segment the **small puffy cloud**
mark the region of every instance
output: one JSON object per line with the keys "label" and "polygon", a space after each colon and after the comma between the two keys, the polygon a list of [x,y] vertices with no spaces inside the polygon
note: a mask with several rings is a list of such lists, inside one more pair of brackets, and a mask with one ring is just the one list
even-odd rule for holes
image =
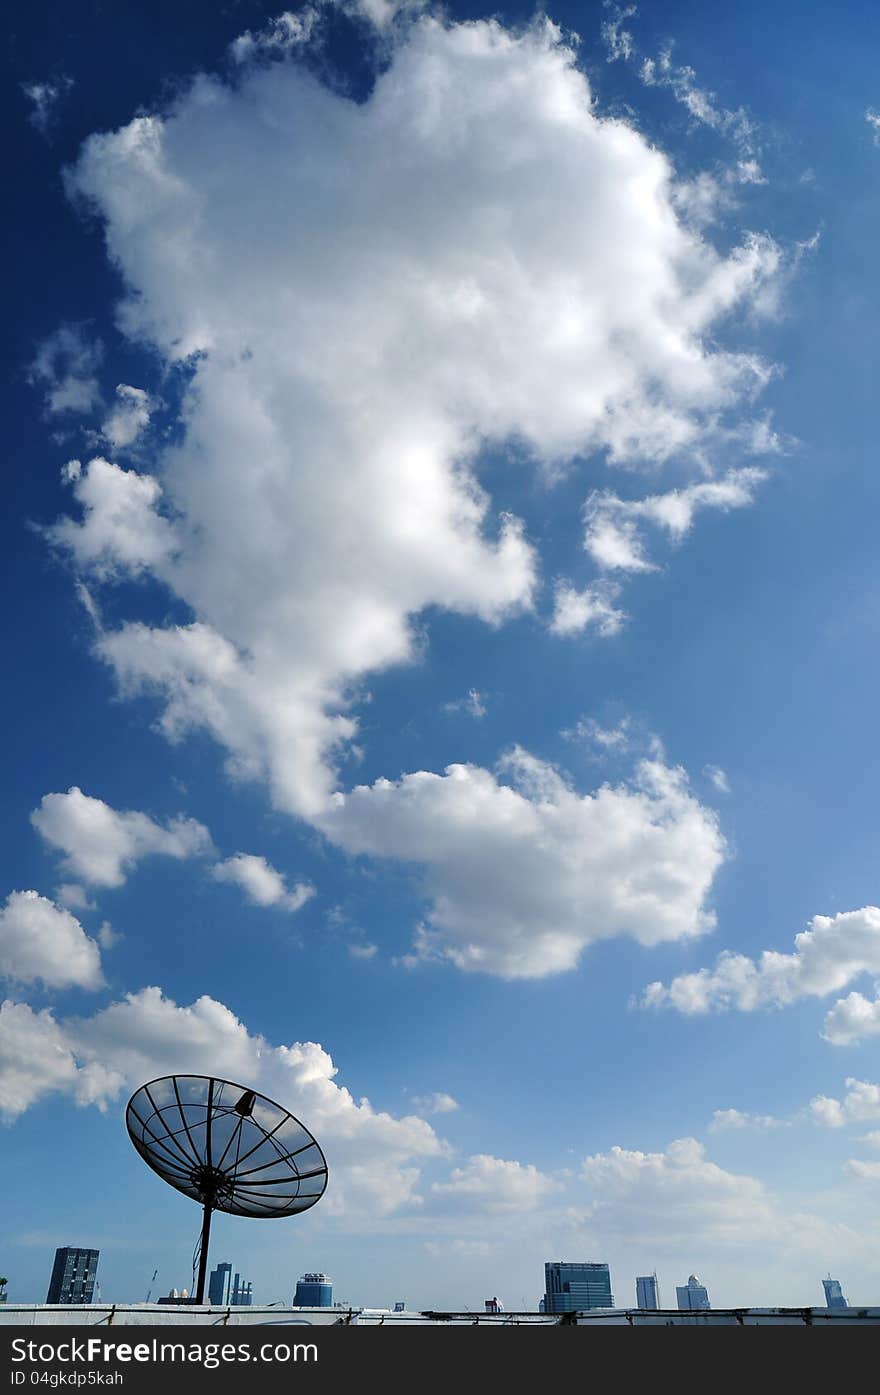
{"label": "small puffy cloud", "polygon": [[451,765],[443,775],[421,772],[336,795],[320,826],[332,841],[348,851],[420,864],[431,908],[416,941],[415,958],[442,958],[467,971],[488,972],[510,978],[540,977],[574,968],[584,947],[594,940],[627,933],[646,945],[703,933],[715,923],[703,904],[725,848],[715,816],[692,796],[683,772],[656,761],[641,761],[631,784],[605,785],[593,794],[578,795],[555,768],[517,747],[500,762],[497,774],[473,765]]}
{"label": "small puffy cloud", "polygon": [[49,81],[22,84],[22,91],[31,104],[30,122],[41,135],[47,136],[56,117],[59,103],[74,85],[74,79],[62,74],[59,78]]}
{"label": "small puffy cloud", "polygon": [[216,881],[238,884],[252,904],[262,907],[273,907],[293,913],[299,910],[315,893],[315,888],[306,883],[298,883],[290,890],[284,877],[261,856],[239,852],[213,867],[211,874]]}
{"label": "small puffy cloud", "polygon": [[553,615],[549,626],[552,633],[562,636],[569,636],[593,631],[603,638],[613,636],[620,631],[626,619],[625,612],[615,607],[614,603],[620,593],[620,589],[615,583],[595,582],[580,591],[564,580],[557,583],[555,590]]}
{"label": "small puffy cloud", "polygon": [[114,930],[110,922],[105,920],[101,925],[98,932],[98,941],[102,948],[106,950],[112,949],[121,942],[124,937],[120,932]]}
{"label": "small puffy cloud", "polygon": [[39,981],[47,988],[75,987],[97,989],[103,985],[99,949],[70,911],[33,891],[13,891],[0,911],[0,976],[19,983],[34,983]]}
{"label": "small puffy cloud", "polygon": [[[796,935],[794,952],[789,954],[766,949],[757,960],[725,950],[718,958],[715,967],[679,976],[666,986],[658,981],[647,986],[641,1004],[647,1007],[670,1007],[689,1016],[734,1008],[746,1012],[768,1007],[782,1007],[808,996],[823,997],[844,987],[851,979],[865,972],[880,974],[880,907],[869,906],[859,910],[840,913],[833,917],[815,916],[810,923],[810,928]],[[824,1036],[829,1040],[839,1043],[865,1033],[865,1024],[856,1020],[859,1015],[840,1011],[849,1000],[837,1004],[826,1020]]]}
{"label": "small puffy cloud", "polygon": [[874,1148],[880,1148],[880,1130],[873,1130],[859,1137],[859,1141],[865,1143]]}
{"label": "small puffy cloud", "polygon": [[826,1040],[836,1045],[847,1045],[871,1036],[880,1035],[880,995],[872,1001],[855,990],[836,1002],[825,1018],[823,1034]]}
{"label": "small puffy cloud", "polygon": [[157,510],[162,488],[153,477],[126,470],[100,457],[94,457],[84,471],[79,460],[69,461],[62,471],[62,479],[70,485],[83,514],[81,523],[66,516],[44,530],[46,537],[57,547],[67,552],[83,572],[90,572],[103,581],[120,574],[136,576],[164,565],[176,551],[178,544],[172,525]]}
{"label": "small puffy cloud", "polygon": [[844,1170],[850,1175],[864,1181],[875,1182],[880,1182],[880,1162],[849,1159],[844,1163]]}
{"label": "small puffy cloud", "polygon": [[99,340],[87,338],[84,326],[77,324],[64,324],[40,343],[29,369],[29,381],[43,390],[45,407],[49,415],[68,413],[88,414],[100,401],[100,387],[97,376],[97,371],[103,357],[103,346]]}
{"label": "small puffy cloud", "polygon": [[459,1104],[450,1094],[442,1092],[436,1092],[425,1096],[413,1096],[412,1101],[413,1107],[421,1114],[439,1114],[453,1112],[459,1108]]}
{"label": "small puffy cloud", "polygon": [[65,793],[51,793],[44,796],[39,807],[31,815],[31,821],[45,841],[63,854],[62,866],[89,886],[116,887],[123,885],[127,876],[144,857],[152,855],[168,856],[179,860],[208,855],[213,850],[208,830],[194,819],[178,816],[162,826],[143,813],[136,811],[117,811],[100,799],[89,796],[74,786]]}
{"label": "small puffy cloud", "polygon": [[841,1099],[819,1095],[811,1099],[809,1107],[811,1116],[815,1122],[828,1127],[837,1128],[848,1124],[880,1119],[880,1085],[848,1077],[845,1082],[847,1089],[845,1096]]}
{"label": "small puffy cloud", "polygon": [[452,1169],[448,1181],[432,1183],[431,1193],[435,1201],[447,1204],[457,1210],[472,1209],[487,1213],[532,1211],[542,1206],[561,1187],[558,1180],[541,1172],[533,1165],[499,1158],[486,1154],[470,1156],[465,1166]]}
{"label": "small puffy cloud", "polygon": [[443,709],[448,714],[462,713],[478,720],[486,715],[485,695],[476,689],[471,687],[465,697],[445,703]]}
{"label": "small puffy cloud", "polygon": [[719,767],[708,763],[703,769],[703,773],[713,786],[719,793],[726,794],[730,794],[730,785],[726,773]]}
{"label": "small puffy cloud", "polygon": [[725,512],[752,503],[756,485],[766,478],[766,472],[756,468],[745,468],[728,472],[726,477],[634,500],[625,500],[610,491],[595,491],[588,497],[585,509],[586,530],[584,546],[602,570],[637,572],[653,570],[654,565],[645,554],[640,528],[648,523],[665,531],[672,541],[678,542],[690,531],[695,514],[700,510],[715,508]]}
{"label": "small puffy cloud", "polygon": [[873,139],[876,145],[880,146],[880,113],[871,108],[865,111],[865,119],[872,131]]}
{"label": "small puffy cloud", "polygon": [[354,943],[349,945],[349,954],[354,958],[360,960],[370,960],[376,957],[378,950],[378,946],[373,943]]}
{"label": "small puffy cloud", "polygon": [[780,1126],[784,1121],[769,1115],[764,1116],[746,1113],[734,1108],[722,1110],[715,1110],[709,1125],[709,1133],[715,1133],[732,1130],[753,1129],[772,1129]]}
{"label": "small puffy cloud", "polygon": [[56,890],[56,900],[69,909],[85,911],[95,909],[95,905],[90,899],[86,890],[83,886],[77,883],[61,883]]}
{"label": "small puffy cloud", "polygon": [[416,1115],[397,1117],[374,1109],[366,1099],[355,1100],[347,1088],[336,1083],[337,1067],[320,1043],[304,1042],[273,1046],[261,1035],[253,1035],[227,1006],[206,995],[187,1006],[179,1006],[155,986],[128,995],[92,1016],[57,1021],[48,1013],[35,1014],[22,1004],[5,1004],[0,1022],[0,1105],[11,1118],[43,1095],[60,1091],[81,1105],[96,1104],[102,1108],[148,1079],[171,1073],[219,1074],[267,1093],[307,1121],[331,1162],[331,1184],[322,1206],[326,1213],[387,1214],[417,1201],[416,1185],[422,1160],[444,1156],[446,1148],[427,1121]]}
{"label": "small puffy cloud", "polygon": [[116,390],[116,403],[102,424],[101,430],[104,437],[114,449],[122,449],[132,445],[149,424],[152,407],[150,396],[145,390],[124,384],[118,384]]}

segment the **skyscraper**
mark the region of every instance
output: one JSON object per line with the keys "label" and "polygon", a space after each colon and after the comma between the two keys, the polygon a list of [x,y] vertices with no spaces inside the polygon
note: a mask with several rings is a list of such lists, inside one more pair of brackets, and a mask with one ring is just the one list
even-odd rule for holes
{"label": "skyscraper", "polygon": [[636,1307],[642,1310],[655,1310],[660,1308],[658,1283],[656,1273],[636,1278]]}
{"label": "skyscraper", "polygon": [[580,1263],[558,1262],[546,1262],[545,1267],[545,1288],[544,1311],[554,1313],[581,1311],[596,1308],[610,1308],[614,1306],[608,1263],[588,1262]]}
{"label": "skyscraper", "polygon": [[87,1304],[93,1301],[99,1250],[70,1247],[63,1247],[56,1250],[55,1258],[46,1302],[62,1304]]}
{"label": "skyscraper", "polygon": [[332,1295],[332,1279],[324,1273],[314,1273],[310,1272],[305,1274],[298,1280],[292,1306],[313,1307],[331,1307],[333,1302]]}
{"label": "skyscraper", "polygon": [[848,1302],[843,1294],[840,1282],[830,1276],[822,1281],[825,1294],[826,1306],[830,1308],[840,1309],[849,1307]]}
{"label": "skyscraper", "polygon": [[222,1262],[210,1273],[208,1285],[208,1299],[210,1304],[220,1306],[252,1306],[252,1283],[244,1280],[238,1272],[233,1272],[233,1266],[228,1262]]}
{"label": "skyscraper", "polygon": [[706,1310],[710,1308],[709,1298],[707,1290],[699,1281],[695,1275],[690,1275],[686,1286],[676,1286],[678,1309],[682,1311],[693,1310]]}

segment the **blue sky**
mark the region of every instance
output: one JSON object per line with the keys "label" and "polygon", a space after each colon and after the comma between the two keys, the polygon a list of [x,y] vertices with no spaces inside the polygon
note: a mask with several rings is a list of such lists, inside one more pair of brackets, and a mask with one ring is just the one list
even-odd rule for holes
{"label": "blue sky", "polygon": [[280,1099],[314,1129],[331,1163],[327,1196],[309,1215],[268,1229],[220,1217],[212,1249],[253,1280],[258,1301],[289,1299],[299,1272],[324,1268],[351,1302],[534,1306],[547,1258],[609,1259],[618,1302],[634,1302],[634,1275],[657,1270],[664,1293],[697,1271],[715,1303],[817,1303],[829,1269],[854,1301],[875,1302],[880,1124],[880,914],[876,882],[877,493],[873,372],[879,107],[869,6],[560,5],[548,13],[352,3],[285,12],[260,4],[127,5],[122,13],[19,6],[6,48],[6,131],[18,197],[8,231],[7,493],[2,522],[6,649],[0,1063],[8,1192],[17,1203],[1,1257],[13,1300],[42,1300],[55,1244],[100,1245],[102,1293],[123,1302],[187,1283],[198,1214],[144,1169],[123,1132],[125,1099],[151,1075],[216,1069]]}

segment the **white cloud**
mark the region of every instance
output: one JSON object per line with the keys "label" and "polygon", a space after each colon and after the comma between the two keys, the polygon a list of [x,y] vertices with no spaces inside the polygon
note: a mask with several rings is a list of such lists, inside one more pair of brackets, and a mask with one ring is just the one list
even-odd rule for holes
{"label": "white cloud", "polygon": [[581,740],[597,746],[603,751],[623,752],[628,749],[631,738],[630,734],[631,718],[625,717],[615,726],[605,729],[593,718],[579,720],[574,729],[561,733],[564,738],[571,740]]}
{"label": "white cloud", "polygon": [[124,384],[118,384],[116,390],[117,402],[102,424],[102,433],[113,449],[121,449],[132,445],[149,424],[152,408],[150,396],[145,390]]}
{"label": "white cloud", "polygon": [[48,988],[76,987],[96,990],[103,985],[98,945],[85,934],[79,921],[67,910],[32,890],[11,892],[0,912],[0,976],[19,983],[41,982]]}
{"label": "white cloud", "polygon": [[100,457],[90,460],[85,472],[78,460],[67,462],[61,476],[72,488],[84,516],[79,524],[67,516],[45,528],[44,533],[55,545],[69,552],[80,569],[103,581],[124,573],[135,576],[160,567],[170,560],[178,545],[171,523],[155,510],[161,496],[161,487],[153,477],[126,470]]}
{"label": "white cloud", "polygon": [[[808,996],[822,997],[840,989],[858,975],[867,972],[880,974],[880,908],[869,906],[858,910],[840,913],[834,917],[814,916],[809,929],[796,935],[793,954],[764,950],[757,961],[726,950],[718,957],[714,970],[704,969],[675,978],[668,987],[659,982],[650,984],[643,995],[643,1007],[671,1007],[689,1016],[733,1008],[744,1012],[766,1007],[781,1007]],[[826,1020],[824,1036],[838,1044],[868,1030],[845,1005],[860,995],[852,994],[849,999],[837,1004]]]}
{"label": "white cloud", "polygon": [[85,888],[77,883],[61,883],[56,890],[56,900],[69,909],[86,911],[95,909],[95,904],[91,901]]}
{"label": "white cloud", "polygon": [[485,695],[475,688],[471,688],[465,697],[445,703],[443,710],[450,714],[462,712],[478,721],[486,715]]}
{"label": "white cloud", "polygon": [[433,905],[417,938],[415,957],[443,957],[463,970],[492,972],[508,977],[538,977],[572,968],[590,941],[626,932],[645,945],[702,933],[715,922],[703,903],[725,848],[715,818],[689,791],[683,772],[654,761],[640,762],[633,782],[579,796],[553,767],[516,748],[501,761],[498,774],[472,765],[451,765],[443,776],[421,772],[337,795],[320,824],[331,839],[350,852],[413,861],[424,868],[425,889]]}
{"label": "white cloud", "polygon": [[770,1115],[753,1115],[733,1108],[722,1110],[715,1110],[709,1125],[709,1132],[714,1133],[731,1130],[752,1129],[764,1130],[779,1127],[784,1121]]}
{"label": "white cloud", "polygon": [[710,764],[703,766],[703,773],[709,780],[713,786],[719,793],[726,794],[730,794],[730,786],[728,778],[724,770],[717,766]]}
{"label": "white cloud", "polygon": [[865,120],[872,129],[873,138],[876,145],[880,145],[880,113],[879,113],[870,108],[865,113]]}
{"label": "white cloud", "polygon": [[117,887],[125,883],[126,877],[146,855],[165,855],[179,860],[209,854],[213,850],[208,830],[194,819],[179,816],[160,826],[144,813],[136,811],[119,812],[100,799],[90,797],[74,786],[65,793],[51,793],[44,796],[39,807],[31,815],[31,821],[45,841],[63,853],[62,867],[90,886]]}
{"label": "white cloud", "polygon": [[876,1148],[880,1148],[880,1130],[874,1130],[860,1136],[859,1141],[866,1143],[871,1147]]}
{"label": "white cloud", "polygon": [[44,1096],[57,1092],[68,1094],[80,1105],[94,1103],[103,1098],[113,1080],[99,1063],[79,1066],[64,1033],[48,1008],[37,1013],[27,1005],[7,1000],[0,1005],[0,1115],[11,1122]]}
{"label": "white cloud", "polygon": [[[323,87],[296,62],[239,65],[232,84],[201,76],[164,116],[140,116],[118,132],[91,137],[68,183],[71,193],[93,202],[105,222],[109,252],[131,289],[119,312],[126,331],[153,344],[167,363],[188,359],[193,375],[183,404],[183,438],[161,460],[161,479],[180,548],[137,554],[193,613],[193,624],[158,629],[132,623],[101,635],[97,645],[125,691],[152,690],[165,702],[162,727],[174,739],[199,726],[226,747],[235,775],[267,779],[276,805],[313,819],[334,789],[338,747],[356,737],[350,694],[361,675],[412,659],[417,649],[413,618],[432,605],[497,623],[534,604],[538,558],[517,520],[500,516],[476,475],[482,445],[516,441],[548,467],[598,452],[633,465],[695,455],[768,379],[755,355],[717,346],[723,319],[753,305],[778,268],[779,251],[767,238],[747,238],[740,250],[721,254],[677,214],[673,164],[625,121],[602,118],[559,30],[544,20],[516,34],[495,22],[451,23],[427,15],[388,33],[387,63],[362,104]],[[554,630],[614,632],[623,621],[609,590],[558,591]],[[303,40],[301,15],[276,22],[263,46]],[[374,3],[365,8],[382,25],[396,7]]]}
{"label": "white cloud", "polygon": [[705,1147],[694,1138],[682,1138],[671,1142],[663,1153],[648,1153],[614,1146],[609,1152],[586,1157],[580,1173],[597,1208],[593,1223],[604,1236],[638,1236],[642,1246],[662,1251],[687,1236],[692,1246],[707,1250],[753,1244],[780,1229],[774,1202],[757,1178],[730,1173],[707,1158]]}
{"label": "white cloud", "polygon": [[625,622],[626,614],[613,605],[621,589],[616,584],[604,582],[596,582],[579,591],[568,582],[560,581],[555,588],[554,611],[550,625],[551,632],[564,636],[568,636],[594,630],[602,637],[609,637],[619,632]]}
{"label": "white cloud", "polygon": [[674,543],[680,541],[691,529],[695,514],[702,509],[715,508],[725,511],[752,503],[756,485],[766,478],[766,472],[749,467],[729,472],[724,478],[704,482],[635,500],[623,500],[610,491],[595,491],[588,497],[585,509],[586,528],[585,547],[601,569],[636,572],[653,570],[654,566],[645,555],[640,529],[645,522],[665,530]]}
{"label": "white cloud", "polygon": [[56,1022],[49,1013],[34,1014],[25,1005],[5,1004],[0,1024],[0,1105],[11,1118],[42,1096],[54,1091],[71,1096],[77,1103],[104,1106],[147,1080],[168,1073],[218,1073],[278,1099],[313,1130],[331,1165],[331,1183],[321,1207],[328,1213],[386,1214],[417,1201],[416,1187],[421,1160],[443,1156],[447,1149],[428,1123],[416,1115],[397,1117],[374,1109],[366,1099],[355,1100],[346,1087],[335,1084],[337,1069],[328,1053],[314,1041],[273,1046],[262,1036],[250,1034],[244,1024],[223,1004],[205,995],[186,1007],[179,1006],[154,986],[129,995],[92,1016]]}
{"label": "white cloud", "polygon": [[69,413],[88,414],[100,401],[100,387],[97,377],[97,371],[103,357],[103,347],[100,340],[87,338],[84,327],[77,324],[64,324],[40,343],[29,369],[29,381],[43,389],[45,408],[50,415]]}
{"label": "white cloud", "polygon": [[297,883],[292,890],[288,889],[284,876],[268,863],[264,857],[240,852],[211,868],[214,880],[238,884],[252,903],[261,907],[275,907],[293,913],[299,910],[315,893],[314,887],[304,882]]}
{"label": "white cloud", "polygon": [[880,1034],[880,995],[872,1001],[855,990],[836,1002],[825,1018],[823,1036],[832,1043],[838,1045],[847,1045],[865,1038]]}
{"label": "white cloud", "polygon": [[880,1118],[880,1085],[848,1077],[845,1082],[848,1091],[842,1100],[821,1095],[812,1098],[809,1108],[814,1121],[828,1127],[837,1128],[849,1123],[863,1122]]}
{"label": "white cloud", "polygon": [[[797,1273],[828,1254],[866,1254],[872,1250],[876,1240],[844,1225],[784,1205],[756,1177],[730,1172],[709,1159],[705,1146],[692,1137],[672,1141],[663,1152],[645,1152],[616,1147],[585,1159],[580,1174],[594,1206],[589,1216],[589,1235],[598,1238],[604,1254],[614,1250],[642,1266],[646,1253],[674,1263],[684,1277],[686,1265],[717,1272],[720,1262],[729,1273],[740,1267],[741,1303],[756,1302],[755,1256],[760,1253],[771,1270],[783,1253]],[[765,1302],[775,1302],[764,1284]],[[709,1277],[710,1296],[715,1287]]]}
{"label": "white cloud", "polygon": [[743,108],[732,111],[719,106],[715,94],[699,85],[694,69],[688,65],[676,65],[672,59],[672,45],[660,51],[657,58],[644,58],[640,68],[640,76],[645,85],[667,87],[675,99],[683,105],[694,120],[728,136],[738,144],[745,156],[740,163],[747,166],[744,182],[764,182],[755,159],[751,154],[756,133],[755,128]]}
{"label": "white cloud", "polygon": [[845,1172],[862,1180],[874,1182],[880,1180],[880,1162],[866,1161],[854,1159],[848,1159],[844,1165]]}
{"label": "white cloud", "polygon": [[261,57],[279,58],[314,40],[316,26],[320,19],[319,8],[307,4],[297,15],[286,11],[271,20],[263,29],[255,32],[248,30],[236,38],[230,45],[230,52],[236,63],[243,64],[252,62]]}
{"label": "white cloud", "polygon": [[371,943],[353,943],[349,945],[349,954],[354,958],[362,960],[369,960],[375,958],[378,952],[378,945]]}
{"label": "white cloud", "polygon": [[435,1200],[451,1206],[457,1211],[472,1209],[485,1213],[512,1212],[527,1212],[542,1206],[560,1187],[559,1181],[541,1172],[533,1165],[502,1159],[485,1154],[470,1156],[465,1166],[453,1168],[448,1181],[432,1183],[431,1192]]}
{"label": "white cloud", "polygon": [[124,936],[119,932],[114,930],[110,922],[106,920],[101,923],[98,933],[98,941],[102,948],[106,950],[112,949],[123,940]]}
{"label": "white cloud", "polygon": [[32,105],[29,121],[42,136],[47,136],[57,114],[57,107],[62,98],[74,85],[74,79],[62,74],[57,80],[22,84],[22,90]]}
{"label": "white cloud", "polygon": [[450,1094],[443,1092],[436,1092],[425,1096],[413,1096],[412,1101],[413,1107],[421,1114],[439,1114],[452,1112],[458,1110],[459,1104]]}
{"label": "white cloud", "polygon": [[637,6],[622,8],[610,4],[611,18],[603,22],[601,29],[601,37],[608,51],[607,61],[611,62],[621,59],[628,61],[633,57],[636,50],[632,33],[623,27],[626,20],[633,18],[637,13]]}

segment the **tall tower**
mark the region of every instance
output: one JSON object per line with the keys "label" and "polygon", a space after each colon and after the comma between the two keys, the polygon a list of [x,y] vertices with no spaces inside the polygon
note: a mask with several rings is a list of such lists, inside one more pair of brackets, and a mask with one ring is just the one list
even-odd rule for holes
{"label": "tall tower", "polygon": [[829,1276],[822,1281],[825,1294],[826,1306],[829,1308],[840,1309],[849,1307],[848,1302],[842,1292],[840,1281]]}
{"label": "tall tower", "polygon": [[46,1302],[61,1304],[90,1304],[93,1300],[99,1254],[99,1250],[71,1247],[57,1248]]}
{"label": "tall tower", "polygon": [[678,1307],[680,1311],[697,1310],[706,1310],[710,1308],[709,1297],[706,1287],[701,1284],[696,1275],[690,1275],[687,1284],[676,1288]]}
{"label": "tall tower", "polygon": [[656,1272],[650,1275],[636,1278],[636,1306],[641,1310],[655,1310],[660,1309],[659,1290]]}

